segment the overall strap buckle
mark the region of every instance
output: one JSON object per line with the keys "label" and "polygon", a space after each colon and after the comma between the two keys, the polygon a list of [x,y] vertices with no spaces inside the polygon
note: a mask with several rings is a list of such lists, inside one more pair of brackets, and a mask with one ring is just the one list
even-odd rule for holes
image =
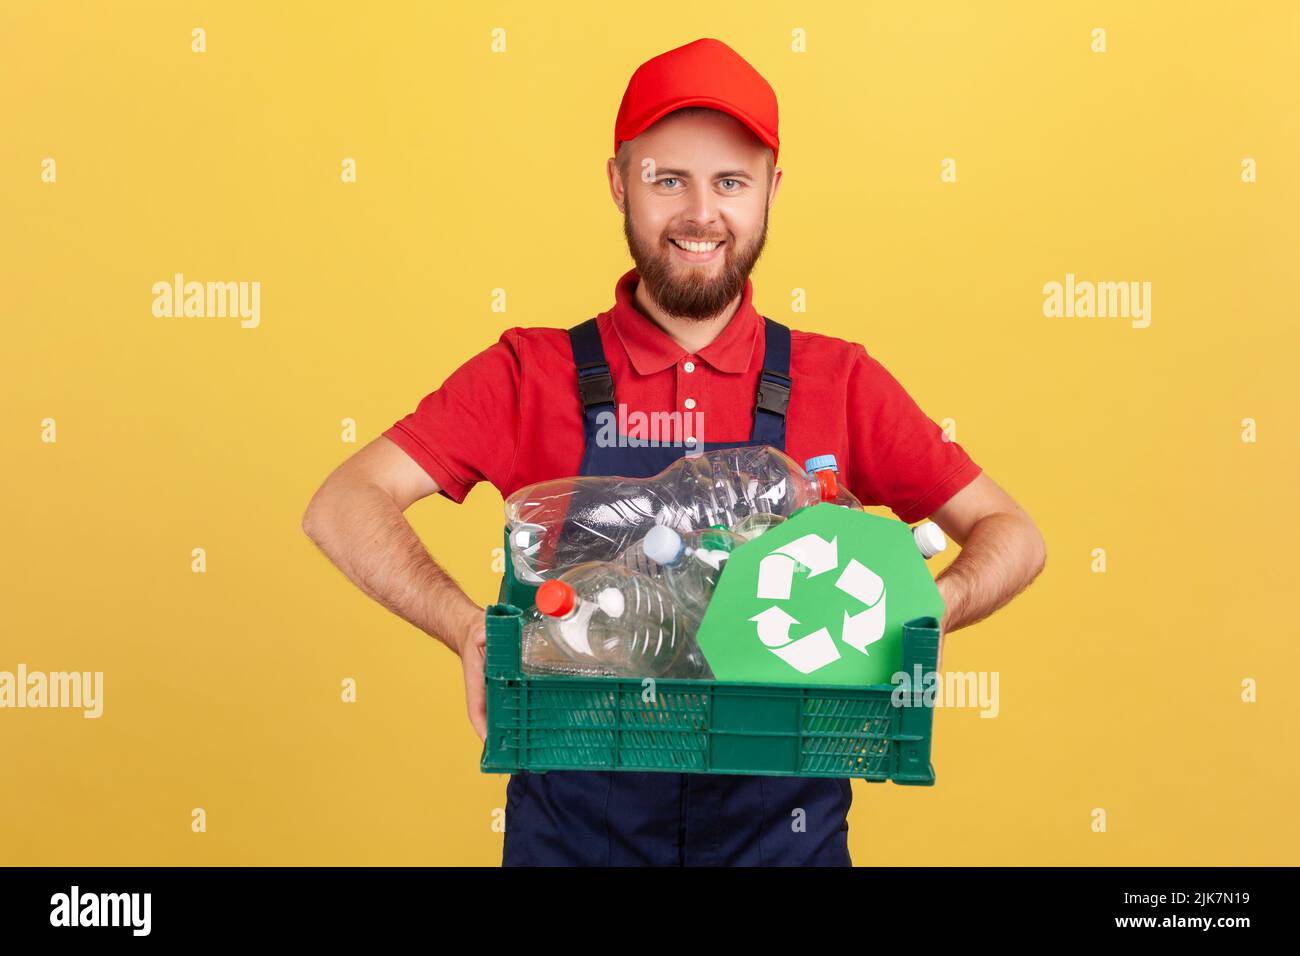
{"label": "overall strap buckle", "polygon": [[764,369],[761,375],[759,386],[756,396],[756,409],[784,416],[787,412],[791,391],[792,379],[787,375]]}
{"label": "overall strap buckle", "polygon": [[577,364],[579,393],[584,409],[600,404],[612,404],[614,400],[613,380],[607,364],[600,362]]}
{"label": "overall strap buckle", "polygon": [[601,343],[596,320],[592,318],[570,329],[569,333],[577,374],[579,394],[585,413],[594,406],[613,404],[615,400],[612,376]]}

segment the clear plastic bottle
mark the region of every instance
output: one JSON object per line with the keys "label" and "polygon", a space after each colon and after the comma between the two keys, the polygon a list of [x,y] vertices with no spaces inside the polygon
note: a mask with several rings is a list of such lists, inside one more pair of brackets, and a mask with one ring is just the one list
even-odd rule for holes
{"label": "clear plastic bottle", "polygon": [[615,676],[609,668],[590,663],[582,664],[575,661],[553,644],[547,633],[546,618],[533,606],[524,615],[521,638],[521,661],[523,673],[534,675],[584,676]]}
{"label": "clear plastic bottle", "polygon": [[516,577],[535,584],[574,564],[594,560],[613,560],[658,523],[681,533],[720,525],[731,527],[750,514],[767,513],[787,516],[800,507],[827,501],[860,508],[860,504],[836,479],[832,455],[809,460],[822,463],[811,470],[801,468],[793,459],[771,446],[750,446],[717,450],[684,457],[654,477],[643,479],[595,476],[571,477],[524,486],[507,498],[505,507]]}
{"label": "clear plastic bottle", "polygon": [[702,619],[710,599],[731,552],[744,543],[744,539],[724,527],[679,533],[665,526],[655,525],[642,540],[634,543],[618,557],[619,563],[663,584],[684,609]]}
{"label": "clear plastic bottle", "polygon": [[623,677],[694,678],[712,676],[694,638],[700,619],[678,607],[665,587],[623,565],[610,562],[587,562],[576,565],[539,587],[535,606],[543,616],[547,640],[577,665]]}
{"label": "clear plastic bottle", "polygon": [[777,514],[757,512],[742,518],[731,530],[740,537],[747,541],[752,540],[785,521],[785,516]]}

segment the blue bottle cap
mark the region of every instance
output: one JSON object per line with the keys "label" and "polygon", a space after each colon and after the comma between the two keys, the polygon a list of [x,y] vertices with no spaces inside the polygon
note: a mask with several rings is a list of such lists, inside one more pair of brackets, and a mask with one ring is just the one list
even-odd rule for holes
{"label": "blue bottle cap", "polygon": [[828,469],[838,474],[837,460],[833,454],[824,454],[809,458],[805,463],[805,470],[810,474],[814,473],[821,470]]}

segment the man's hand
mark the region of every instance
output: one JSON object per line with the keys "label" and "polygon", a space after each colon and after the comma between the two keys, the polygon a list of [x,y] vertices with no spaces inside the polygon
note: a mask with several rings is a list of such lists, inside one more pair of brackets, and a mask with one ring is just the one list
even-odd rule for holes
{"label": "man's hand", "polygon": [[481,613],[462,635],[457,649],[461,658],[464,675],[467,712],[471,723],[481,741],[485,741],[487,730],[485,674],[486,629],[484,617]]}
{"label": "man's hand", "polygon": [[462,658],[469,718],[481,741],[487,736],[484,676],[486,639],[484,609],[476,605],[431,557],[402,513],[410,504],[439,491],[436,483],[398,446],[381,436],[343,463],[316,492],[303,519],[303,530],[344,574],[366,594],[425,633],[441,641]]}
{"label": "man's hand", "polygon": [[962,551],[935,581],[945,604],[940,628],[939,661],[947,633],[979,621],[1007,603],[1036,577],[1045,566],[1046,548],[1042,535],[1028,514],[984,472],[936,511],[930,518],[961,546]]}

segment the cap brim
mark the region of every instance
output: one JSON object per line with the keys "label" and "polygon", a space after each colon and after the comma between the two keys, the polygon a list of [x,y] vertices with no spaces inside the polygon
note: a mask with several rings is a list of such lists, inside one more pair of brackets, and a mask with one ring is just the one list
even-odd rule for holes
{"label": "cap brim", "polygon": [[673,111],[690,106],[704,106],[726,113],[744,124],[759,141],[773,150],[775,156],[779,149],[779,140],[775,140],[762,126],[746,113],[727,102],[711,96],[692,96],[673,100],[659,107],[645,120],[641,123],[634,134],[619,142],[624,142],[636,137]]}

